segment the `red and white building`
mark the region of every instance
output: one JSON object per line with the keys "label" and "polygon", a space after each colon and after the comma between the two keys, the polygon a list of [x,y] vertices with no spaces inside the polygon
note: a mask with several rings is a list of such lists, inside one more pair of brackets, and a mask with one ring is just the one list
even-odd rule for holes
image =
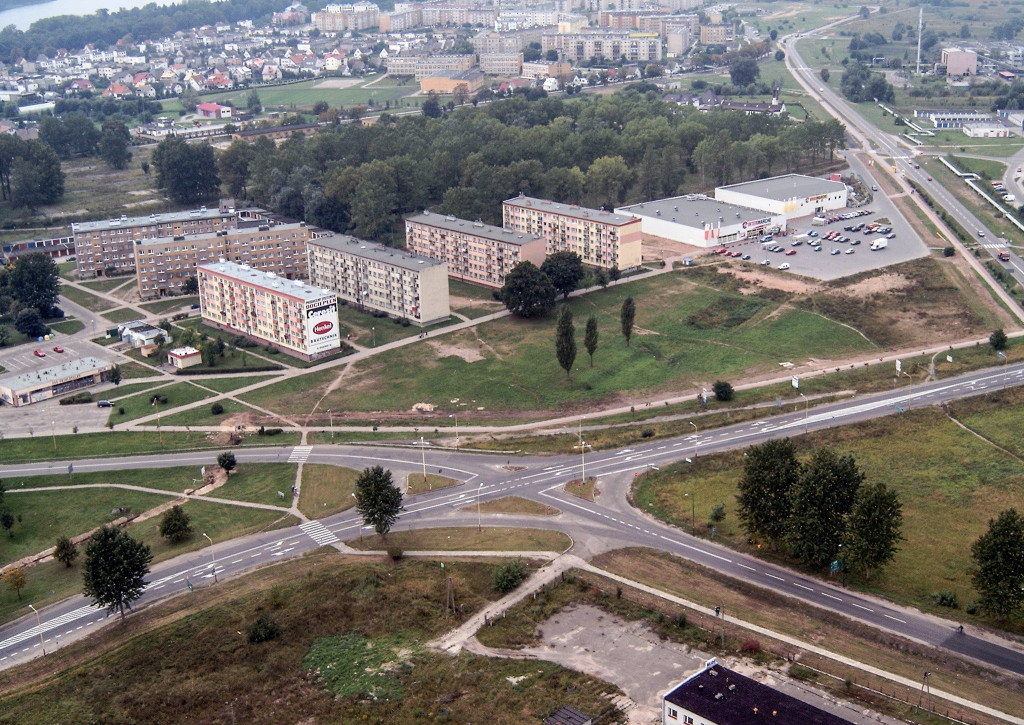
{"label": "red and white building", "polygon": [[196,348],[189,346],[171,349],[167,354],[167,363],[178,370],[200,365],[202,362],[201,352]]}
{"label": "red and white building", "polygon": [[211,102],[205,102],[196,105],[196,113],[203,118],[220,119],[231,118],[232,114],[232,107],[226,106]]}

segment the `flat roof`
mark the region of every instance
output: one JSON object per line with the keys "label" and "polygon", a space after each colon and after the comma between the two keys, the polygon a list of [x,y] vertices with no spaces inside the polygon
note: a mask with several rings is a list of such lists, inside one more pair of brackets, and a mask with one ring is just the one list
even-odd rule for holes
{"label": "flat roof", "polygon": [[199,270],[230,278],[242,283],[269,289],[307,301],[311,301],[335,294],[332,290],[311,286],[306,282],[299,280],[289,280],[274,273],[255,269],[248,265],[222,260],[215,262],[198,265]]}
{"label": "flat roof", "polygon": [[797,174],[789,174],[780,176],[728,185],[718,188],[735,191],[773,200],[780,201],[838,192],[845,189],[845,183]]}
{"label": "flat roof", "polygon": [[[205,232],[201,234],[181,235],[185,237],[176,241],[191,242],[215,239],[221,237],[228,237],[259,232],[259,227],[269,227],[266,232],[270,233],[281,230],[288,231],[308,226],[303,222],[269,224],[265,222],[246,223],[238,228],[211,232]],[[171,243],[175,242],[175,237],[171,235],[160,237],[136,240],[136,244],[142,246]]]}
{"label": "flat roof", "polygon": [[625,224],[633,221],[634,217],[617,213],[572,205],[562,204],[548,200],[521,195],[514,198],[506,200],[502,203],[513,206],[536,209],[543,212],[552,213],[575,218],[617,225]]}
{"label": "flat roof", "polygon": [[72,377],[81,376],[111,367],[113,363],[89,356],[74,360],[69,360],[58,365],[40,370],[32,371],[0,379],[0,386],[16,390],[46,385]]}
{"label": "flat roof", "polygon": [[617,212],[640,216],[651,217],[673,222],[691,228],[703,230],[706,224],[716,225],[720,221],[724,225],[756,221],[772,216],[769,212],[719,201],[705,195],[693,194],[631,205],[618,208]]}
{"label": "flat roof", "polygon": [[319,246],[390,265],[406,269],[420,271],[433,267],[440,266],[445,263],[428,258],[417,256],[406,251],[363,240],[343,234],[331,233],[329,235],[309,240],[308,245],[313,246]]}
{"label": "flat roof", "polygon": [[528,234],[487,224],[480,221],[473,222],[450,216],[425,211],[407,218],[407,221],[443,229],[450,231],[470,234],[499,242],[517,245],[521,245],[542,239],[539,235]]}
{"label": "flat roof", "polygon": [[750,678],[727,669],[717,664],[713,664],[689,678],[667,695],[664,700],[696,715],[714,722],[736,725],[762,725],[767,717],[771,722],[785,723],[799,723],[803,725],[849,725],[850,721],[827,712]]}
{"label": "flat roof", "polygon": [[115,219],[71,223],[72,233],[98,231],[130,227],[172,223],[184,221],[201,220],[235,216],[233,212],[223,212],[218,209],[200,209],[191,211],[163,213],[146,216],[129,217],[125,216]]}

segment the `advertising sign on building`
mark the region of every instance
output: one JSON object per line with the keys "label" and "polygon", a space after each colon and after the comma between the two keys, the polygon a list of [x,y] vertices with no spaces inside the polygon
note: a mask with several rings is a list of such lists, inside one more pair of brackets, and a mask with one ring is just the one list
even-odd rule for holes
{"label": "advertising sign on building", "polygon": [[336,297],[311,302],[307,304],[305,312],[305,332],[307,343],[308,354],[314,355],[338,348],[340,344],[340,330]]}

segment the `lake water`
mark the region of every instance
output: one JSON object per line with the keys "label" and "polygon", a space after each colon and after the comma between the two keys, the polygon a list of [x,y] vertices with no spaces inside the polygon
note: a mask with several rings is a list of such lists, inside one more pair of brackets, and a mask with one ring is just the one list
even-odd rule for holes
{"label": "lake water", "polygon": [[13,24],[20,29],[25,30],[36,20],[59,15],[90,15],[101,9],[105,8],[112,12],[120,9],[140,7],[154,1],[158,5],[168,4],[173,0],[52,0],[48,2],[19,7],[0,12],[0,28]]}

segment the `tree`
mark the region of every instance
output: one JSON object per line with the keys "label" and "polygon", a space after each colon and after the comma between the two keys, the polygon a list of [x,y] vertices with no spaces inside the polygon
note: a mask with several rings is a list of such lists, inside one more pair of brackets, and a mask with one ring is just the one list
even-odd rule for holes
{"label": "tree", "polygon": [[851,510],[864,476],[851,456],[839,456],[831,448],[823,448],[816,451],[809,462],[802,467],[800,476],[790,493],[791,511],[786,540],[791,554],[811,566],[824,567],[834,560],[842,543],[846,527],[846,518]]}
{"label": "tree", "polygon": [[110,382],[118,386],[122,380],[122,372],[120,364],[115,364],[111,369],[108,378]]}
{"label": "tree", "polygon": [[241,139],[235,139],[227,148],[222,151],[218,160],[218,167],[220,175],[226,189],[231,196],[241,199],[247,198],[247,187],[250,165],[256,156],[256,149],[253,145]]}
{"label": "tree", "polygon": [[35,140],[26,142],[23,154],[14,160],[11,169],[11,189],[10,198],[13,205],[32,209],[55,202],[63,196],[65,178],[60,166],[60,161],[55,152],[45,144]]}
{"label": "tree", "polygon": [[157,146],[153,153],[152,161],[157,174],[157,187],[165,191],[173,201],[183,204],[190,204],[216,196],[220,187],[217,163],[212,147],[208,143],[190,144],[178,136],[170,136],[163,139]]}
{"label": "tree", "polygon": [[830,70],[826,67],[822,67],[819,74],[822,80],[826,83],[830,80]]}
{"label": "tree", "polygon": [[403,496],[401,490],[394,484],[391,472],[378,465],[364,469],[356,481],[356,506],[365,524],[373,526],[376,533],[384,540],[403,509]]}
{"label": "tree", "polygon": [[15,521],[15,516],[9,511],[5,510],[0,513],[0,526],[8,532],[9,538],[13,538],[13,528]]}
{"label": "tree", "polygon": [[620,312],[620,324],[622,333],[626,341],[627,347],[629,347],[634,325],[636,309],[635,303],[632,297],[628,297],[622,304]]}
{"label": "tree", "polygon": [[217,463],[226,473],[230,473],[237,465],[236,459],[233,453],[229,452],[223,452],[217,456]]}
{"label": "tree", "polygon": [[549,278],[557,292],[562,294],[564,299],[568,298],[569,294],[577,288],[580,282],[585,276],[582,259],[577,253],[569,251],[560,251],[553,254],[545,259],[539,270]]}
{"label": "tree", "polygon": [[49,329],[44,323],[38,311],[34,308],[28,308],[22,310],[18,315],[15,322],[15,329],[28,337],[33,339],[44,336],[48,333]]}
{"label": "tree", "polygon": [[568,306],[564,306],[559,316],[557,325],[555,342],[556,356],[560,366],[566,371],[567,377],[571,377],[571,370],[577,354],[577,347],[575,339],[575,331],[572,312]]}
{"label": "tree", "polygon": [[590,358],[590,366],[593,367],[593,356],[598,346],[599,334],[597,320],[592,314],[588,319],[586,324],[585,331],[584,346]]}
{"label": "tree", "polygon": [[772,440],[748,449],[744,461],[744,472],[738,484],[738,516],[750,538],[766,540],[775,550],[785,535],[791,511],[791,492],[799,477],[801,467],[796,457],[794,444],[789,438]]}
{"label": "tree", "polygon": [[68,536],[62,536],[57,539],[54,554],[54,558],[69,568],[73,565],[73,563],[78,554],[78,549]]}
{"label": "tree", "polygon": [[989,519],[989,529],[972,544],[971,552],[975,567],[972,576],[972,582],[979,595],[979,603],[984,610],[1000,618],[1008,617],[1018,611],[1024,603],[1024,519],[1012,508],[1001,512],[995,520]]}
{"label": "tree", "polygon": [[1008,340],[1007,336],[1001,327],[990,334],[989,343],[994,351],[1004,351],[1008,345]]}
{"label": "tree", "polygon": [[902,507],[898,494],[882,482],[862,486],[858,492],[847,522],[846,544],[850,560],[864,568],[866,578],[870,578],[871,569],[877,569],[892,561],[899,548],[899,542],[905,539],[901,534],[902,522]]}
{"label": "tree", "polygon": [[506,276],[505,282],[500,292],[501,300],[512,314],[526,319],[543,316],[550,312],[554,307],[557,292],[550,279],[530,261],[518,263]]}
{"label": "tree", "polygon": [[758,79],[760,71],[757,61],[752,58],[743,56],[732,61],[729,66],[729,72],[732,85],[737,86],[744,87],[753,83]]}
{"label": "tree", "polygon": [[545,57],[548,62],[557,62],[559,59],[559,53],[557,49],[550,49],[545,53]]}
{"label": "tree", "polygon": [[179,544],[191,537],[193,533],[190,516],[179,505],[175,505],[164,513],[159,524],[159,534],[173,544]]}
{"label": "tree", "polygon": [[25,307],[37,310],[42,317],[53,316],[57,305],[61,284],[56,264],[49,256],[42,253],[33,253],[18,258],[8,275],[8,287],[13,297]]}
{"label": "tree", "polygon": [[776,29],[771,29],[769,33],[769,36],[772,41],[776,40],[778,36],[778,30]]}
{"label": "tree", "polygon": [[252,89],[247,96],[246,103],[246,108],[249,114],[256,115],[262,111],[262,103],[259,95],[256,89]]}
{"label": "tree", "polygon": [[99,152],[102,159],[110,166],[115,169],[125,169],[133,156],[128,148],[130,141],[130,135],[124,123],[116,119],[108,118],[103,122],[102,133],[99,140]]}
{"label": "tree", "polygon": [[90,537],[85,553],[86,557],[83,571],[84,593],[94,599],[98,605],[105,606],[110,613],[119,611],[123,622],[126,608],[130,609],[132,603],[142,596],[145,588],[145,576],[150,572],[149,565],[152,560],[152,553],[148,546],[136,540],[124,531],[116,527],[104,526]]}
{"label": "tree", "polygon": [[717,400],[724,402],[731,401],[734,397],[734,390],[732,386],[729,382],[720,380],[714,382],[712,386],[712,390]]}
{"label": "tree", "polygon": [[607,207],[613,207],[622,200],[624,194],[632,179],[632,173],[623,156],[603,156],[594,160],[585,173],[585,185],[590,195],[600,204]]}
{"label": "tree", "polygon": [[199,289],[198,284],[198,280],[195,275],[191,275],[185,279],[181,287],[181,293],[184,295],[191,295],[198,294]]}
{"label": "tree", "polygon": [[783,61],[785,57],[785,52],[780,49],[775,51],[774,56],[775,61]]}
{"label": "tree", "polygon": [[421,106],[423,115],[427,118],[440,118],[443,112],[439,100],[435,92],[430,92],[427,99]]}
{"label": "tree", "polygon": [[492,571],[492,583],[495,589],[501,593],[507,593],[512,591],[518,587],[525,579],[527,575],[527,570],[525,564],[520,560],[512,560],[498,563]]}
{"label": "tree", "polygon": [[10,569],[3,574],[2,579],[9,590],[16,592],[19,600],[21,600],[20,592],[26,586],[27,580],[23,568],[19,567]]}
{"label": "tree", "polygon": [[8,134],[1,134],[0,139],[0,196],[4,201],[11,198],[11,181],[15,160],[19,158],[25,153],[26,143],[18,137]]}

